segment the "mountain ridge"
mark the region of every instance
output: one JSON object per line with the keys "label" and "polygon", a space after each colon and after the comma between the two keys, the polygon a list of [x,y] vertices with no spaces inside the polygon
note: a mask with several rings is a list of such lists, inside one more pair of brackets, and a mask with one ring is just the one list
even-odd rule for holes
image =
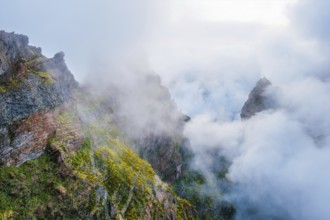
{"label": "mountain ridge", "polygon": [[194,209],[188,201],[180,197],[172,190],[171,186],[161,181],[149,163],[138,156],[126,143],[128,143],[116,128],[116,123],[113,119],[111,108],[105,107],[102,114],[97,109],[103,101],[96,97],[92,100],[84,99],[86,91],[82,90],[67,67],[64,60],[64,53],[58,53],[52,58],[47,58],[41,54],[41,49],[29,46],[27,36],[0,31],[0,104],[1,108],[0,131],[0,153],[1,157],[0,174],[0,186],[3,190],[0,194],[0,219],[40,219],[49,218],[54,219],[65,218],[88,219],[194,219]]}

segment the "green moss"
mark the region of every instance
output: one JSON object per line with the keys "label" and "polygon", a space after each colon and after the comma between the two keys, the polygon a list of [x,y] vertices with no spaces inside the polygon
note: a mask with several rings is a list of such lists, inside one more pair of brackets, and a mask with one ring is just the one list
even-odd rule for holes
{"label": "green moss", "polygon": [[[96,148],[93,155],[93,139],[86,139],[78,151],[69,153],[62,152],[62,148],[50,147],[61,145],[55,136],[49,140],[49,150],[38,159],[29,161],[18,167],[0,167],[0,186],[2,190],[0,194],[0,219],[31,219],[35,218],[48,219],[64,218],[69,219],[86,219],[90,216],[96,216],[102,220],[104,211],[104,201],[96,191],[101,185],[108,191],[108,200],[118,208],[117,216],[121,215],[125,219],[137,219],[145,217],[147,207],[153,216],[163,219],[168,215],[164,201],[160,201],[155,195],[157,190],[169,197],[169,201],[175,201],[170,209],[176,212],[177,219],[193,219],[190,213],[190,205],[187,201],[176,196],[167,185],[157,180],[155,173],[150,164],[139,157],[134,151],[117,139],[108,136],[102,140],[107,140],[104,145]],[[58,163],[58,157],[64,157],[64,163]],[[108,132],[101,132],[104,136]]]}
{"label": "green moss", "polygon": [[[40,68],[41,70],[43,63],[48,59],[42,56],[38,56],[40,57],[36,57],[36,58],[26,62],[27,63],[25,63],[28,69],[31,70],[40,70]],[[35,53],[34,55],[36,55]]]}
{"label": "green moss", "polygon": [[41,79],[43,83],[48,84],[53,84],[55,81],[52,76],[52,74],[48,71],[36,71],[32,70],[32,73],[38,75]]}
{"label": "green moss", "polygon": [[78,117],[77,112],[72,109],[70,109],[70,110],[62,112],[56,117],[56,121],[60,124],[65,126],[67,124],[74,123],[74,119],[75,121]]}
{"label": "green moss", "polygon": [[[146,215],[147,209],[153,219],[164,219],[170,214],[167,212],[175,212],[178,219],[192,219],[184,216],[190,216],[191,207],[189,202],[180,198],[165,184],[161,182],[148,162],[142,159],[129,147],[130,141],[124,139],[112,121],[111,114],[111,110],[107,104],[107,100],[97,99],[90,94],[78,93],[76,95],[79,105],[80,112],[84,118],[88,118],[88,124],[84,124],[84,131],[86,135],[92,137],[91,144],[94,151],[95,169],[99,179],[102,180],[98,182],[108,191],[108,198],[113,206],[118,210],[117,217],[120,215],[125,219],[143,219]],[[104,114],[105,109],[109,114]],[[171,203],[171,207],[166,206]],[[168,201],[163,200],[167,197]]]}
{"label": "green moss", "polygon": [[146,205],[146,200],[152,190],[152,184],[155,173],[148,163],[140,158],[131,150],[118,141],[113,139],[109,140],[109,146],[105,147],[99,147],[95,152],[97,163],[104,176],[106,177],[105,182],[105,186],[108,191],[109,195],[113,196],[117,203],[120,211],[127,206],[127,213],[138,213],[140,208],[132,206],[132,204],[127,204],[131,193],[134,193],[134,201],[141,206]]}
{"label": "green moss", "polygon": [[0,86],[0,94],[3,93],[5,93],[13,89],[16,89],[20,87],[22,82],[23,82],[23,79],[10,79],[9,81]]}
{"label": "green moss", "polygon": [[3,93],[7,92],[7,88],[4,86],[0,86],[0,94]]}
{"label": "green moss", "polygon": [[[40,158],[29,161],[18,167],[0,167],[0,219],[88,219],[92,216],[98,219],[105,219],[106,211],[111,205],[117,209],[116,218],[133,219],[144,219],[148,211],[153,219],[165,219],[171,212],[175,212],[176,219],[193,219],[190,203],[186,200],[178,197],[168,185],[161,182],[148,162],[142,159],[124,143],[130,143],[123,139],[118,131],[112,124],[109,118],[96,118],[82,127],[87,137],[78,151],[69,152],[68,144],[71,139],[71,133],[78,118],[77,113],[74,109],[57,114],[56,123],[59,127],[54,136],[50,139],[46,152]],[[105,189],[108,194],[100,193],[99,189]],[[93,109],[85,108],[86,113]],[[98,106],[93,104],[93,108]],[[105,200],[104,195],[108,195]]]}
{"label": "green moss", "polygon": [[[165,209],[164,201],[159,201],[155,194],[155,190],[165,194],[164,195],[172,197],[175,201],[174,205],[171,209],[176,212],[177,219],[193,219],[190,213],[190,206],[189,202],[176,196],[174,192],[166,184],[156,182],[156,178],[155,173],[150,164],[146,161],[141,159],[134,151],[117,139],[109,138],[107,145],[98,147],[95,151],[95,156],[97,168],[102,174],[103,179],[110,198],[116,205],[121,215],[126,219],[134,219],[143,218],[146,213],[146,207],[154,207],[150,211],[155,215],[164,219],[168,214]],[[183,216],[190,216],[191,218]]]}

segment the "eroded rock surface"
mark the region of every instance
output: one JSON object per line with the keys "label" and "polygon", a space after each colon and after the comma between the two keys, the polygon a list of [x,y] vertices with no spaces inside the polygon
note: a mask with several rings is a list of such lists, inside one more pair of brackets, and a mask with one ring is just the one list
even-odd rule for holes
{"label": "eroded rock surface", "polygon": [[54,57],[49,59],[43,56],[40,48],[33,47],[28,45],[28,38],[23,35],[18,35],[1,31],[0,34],[0,159],[0,163],[7,165],[19,165],[27,160],[35,158],[41,155],[50,137],[56,133],[56,117],[59,113],[58,108],[64,111],[63,106],[67,103],[72,103],[72,91],[78,84],[64,63],[64,53],[58,53]]}

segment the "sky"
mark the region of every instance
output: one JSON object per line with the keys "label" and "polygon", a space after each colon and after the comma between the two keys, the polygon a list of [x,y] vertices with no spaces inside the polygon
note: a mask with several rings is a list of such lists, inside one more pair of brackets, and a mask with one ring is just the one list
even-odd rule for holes
{"label": "sky", "polygon": [[[170,89],[170,94],[180,110],[192,117],[184,132],[190,140],[192,149],[197,156],[193,166],[206,174],[210,174],[210,167],[201,159],[209,157],[209,150],[218,149],[231,163],[227,177],[237,186],[236,190],[227,196],[238,208],[238,219],[330,219],[328,205],[330,201],[330,172],[325,168],[330,167],[330,123],[328,98],[330,90],[329,69],[330,15],[328,11],[330,2],[325,0],[142,0],[106,0],[34,1],[14,0],[0,0],[2,11],[0,15],[0,29],[28,35],[31,44],[42,47],[44,53],[51,58],[57,51],[65,51],[67,64],[79,82],[115,82],[119,88],[143,88],[143,80],[138,80],[140,74],[146,72],[156,73],[160,76],[162,84]],[[266,77],[272,82],[273,88],[267,92],[276,98],[277,108],[263,112],[246,121],[240,121],[240,110],[258,79]],[[260,208],[254,216],[248,216],[246,203]],[[150,92],[153,87],[147,86],[141,92],[141,97]],[[138,121],[149,116],[142,114],[132,116]],[[136,100],[128,94],[124,100]],[[143,104],[148,105],[148,99],[141,99]]]}

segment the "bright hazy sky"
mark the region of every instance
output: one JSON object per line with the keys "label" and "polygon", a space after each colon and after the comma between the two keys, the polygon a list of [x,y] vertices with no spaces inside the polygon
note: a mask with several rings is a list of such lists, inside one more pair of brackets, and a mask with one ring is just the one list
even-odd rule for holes
{"label": "bright hazy sky", "polygon": [[289,5],[298,1],[296,0],[203,0],[205,1],[197,0],[183,0],[179,1],[175,1],[173,8],[174,8],[173,15],[174,19],[183,19],[187,17],[215,22],[223,21],[250,22],[255,22],[267,25],[286,25],[288,22],[286,11]]}

